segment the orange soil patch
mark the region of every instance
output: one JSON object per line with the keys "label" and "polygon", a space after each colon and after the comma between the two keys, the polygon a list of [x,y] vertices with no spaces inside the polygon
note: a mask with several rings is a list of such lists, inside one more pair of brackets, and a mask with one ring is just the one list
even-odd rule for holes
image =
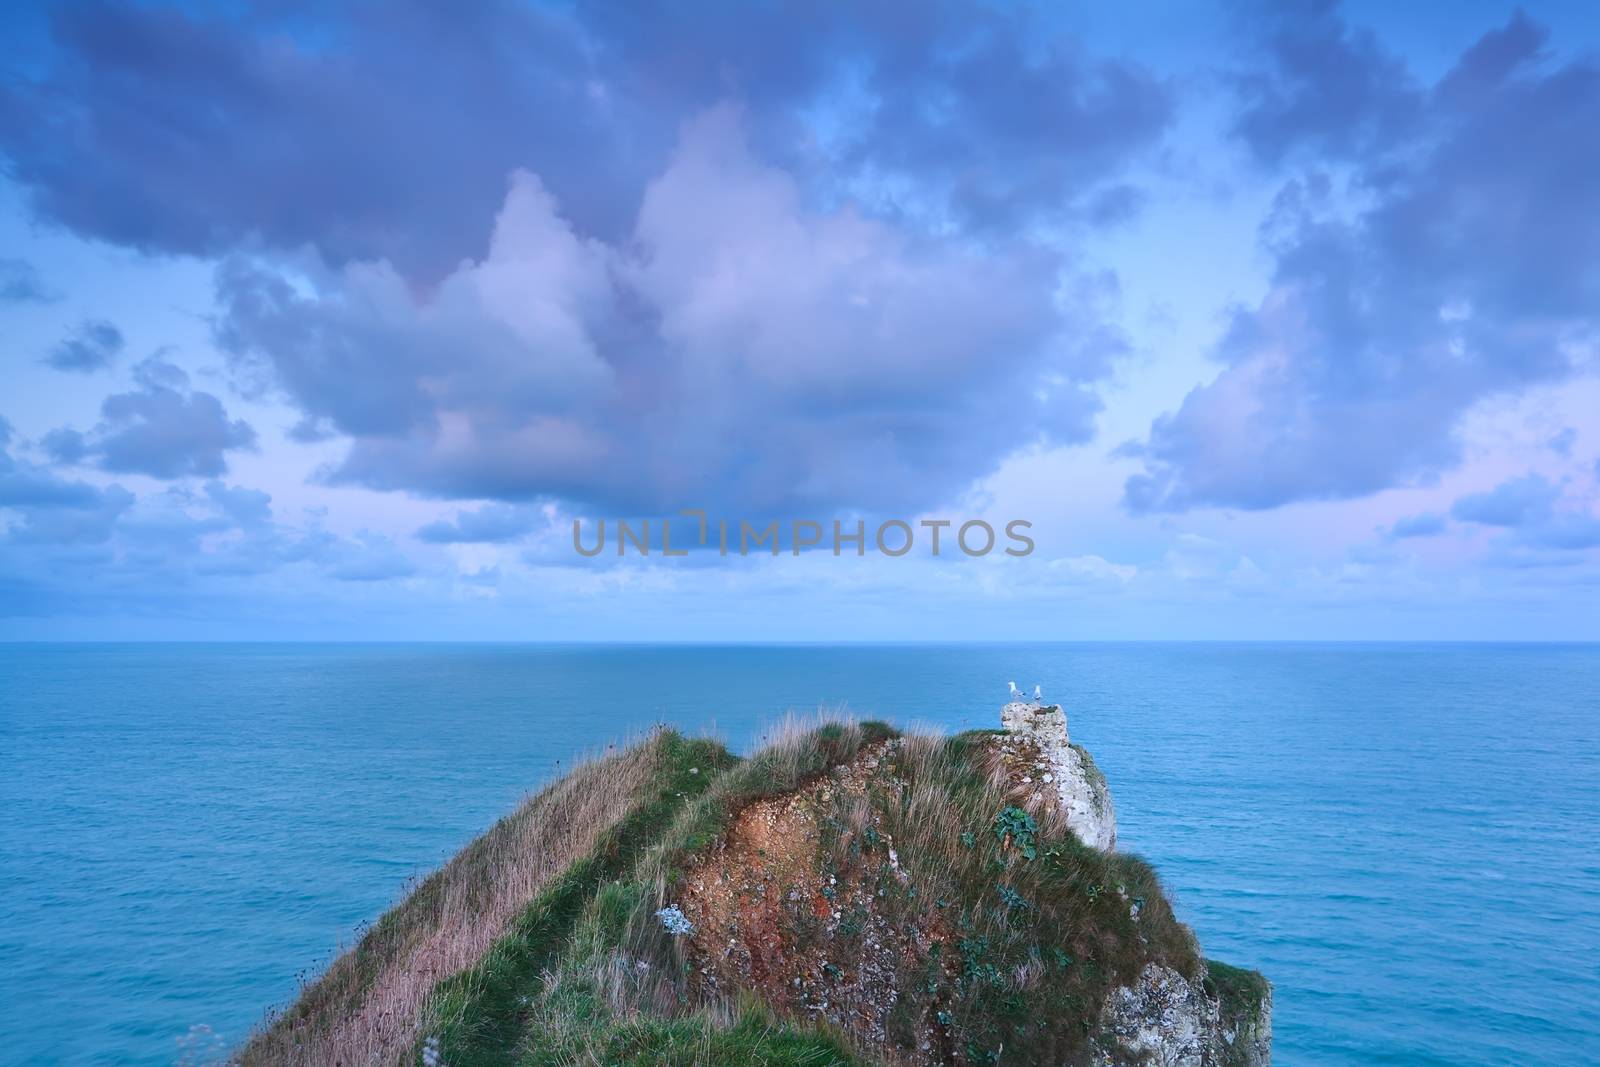
{"label": "orange soil patch", "polygon": [[949,936],[935,901],[918,897],[897,857],[893,840],[876,828],[871,795],[901,788],[891,771],[898,740],[873,745],[804,790],[751,804],[735,818],[724,838],[688,873],[680,905],[695,925],[689,946],[700,994],[713,999],[743,988],[755,991],[770,1004],[801,1017],[825,1018],[878,1051],[925,1064],[948,1061],[935,1019],[896,1016],[902,978],[922,968],[948,969],[953,963],[934,954],[934,946]]}

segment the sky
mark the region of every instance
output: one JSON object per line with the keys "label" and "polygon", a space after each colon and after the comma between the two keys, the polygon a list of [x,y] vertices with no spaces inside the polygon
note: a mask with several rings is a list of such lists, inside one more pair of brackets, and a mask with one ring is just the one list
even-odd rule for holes
{"label": "sky", "polygon": [[[834,641],[1181,639],[1600,640],[1600,9],[1586,3],[789,3],[166,3],[7,4],[0,23],[0,259],[0,639]],[[780,526],[780,552],[717,553],[717,521]],[[978,556],[950,547],[956,530],[979,520],[998,532],[997,548]],[[653,528],[651,555],[615,552],[617,521]],[[830,550],[833,523],[867,530],[865,552]],[[603,518],[612,539],[598,556],[575,551],[574,522],[590,546]],[[823,543],[793,552],[795,523],[817,523]],[[1004,553],[1017,520],[1032,551]],[[662,521],[686,556],[661,554]]]}

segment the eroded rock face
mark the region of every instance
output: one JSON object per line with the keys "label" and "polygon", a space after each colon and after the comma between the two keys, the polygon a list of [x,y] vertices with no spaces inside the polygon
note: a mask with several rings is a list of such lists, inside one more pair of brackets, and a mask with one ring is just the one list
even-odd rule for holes
{"label": "eroded rock face", "polygon": [[1048,769],[1041,773],[1048,774],[1059,795],[1069,827],[1084,843],[1103,850],[1113,850],[1116,845],[1116,822],[1113,802],[1105,780],[1085,750],[1070,744],[1065,713],[1059,706],[1014,702],[1002,708],[1002,726],[1009,732],[1036,745]]}
{"label": "eroded rock face", "polygon": [[1270,991],[1258,1001],[1229,1005],[1201,978],[1189,979],[1170,968],[1151,963],[1145,967],[1135,985],[1113,989],[1102,1009],[1099,1048],[1094,1061],[1098,1067],[1122,1067],[1126,1064],[1150,1064],[1162,1067],[1270,1067],[1271,1023]]}

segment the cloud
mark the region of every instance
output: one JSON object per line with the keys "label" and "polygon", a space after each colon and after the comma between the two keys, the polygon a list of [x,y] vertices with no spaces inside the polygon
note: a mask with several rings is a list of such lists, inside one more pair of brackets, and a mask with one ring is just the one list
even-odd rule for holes
{"label": "cloud", "polygon": [[0,148],[38,215],[89,236],[148,250],[217,255],[247,244],[287,250],[312,245],[332,262],[384,259],[406,277],[435,279],[482,250],[482,235],[512,170],[538,172],[580,234],[616,241],[628,232],[641,190],[666,162],[678,123],[727,97],[747,103],[766,150],[811,176],[823,198],[848,185],[894,187],[891,209],[982,229],[1091,214],[1128,160],[1152,147],[1172,117],[1172,89],[1133,61],[1092,56],[1029,13],[968,0],[926,5],[866,6],[835,0],[804,4],[725,5],[713,17],[687,19],[676,4],[542,5],[500,0],[463,5],[365,0],[317,7],[256,3],[212,15],[128,0],[100,0],[56,8],[51,19],[53,49],[28,74],[0,86]]}
{"label": "cloud", "polygon": [[354,540],[339,539],[323,554],[330,576],[342,581],[375,582],[411,576],[417,572],[417,566],[407,557],[385,536],[364,532]]}
{"label": "cloud", "polygon": [[84,483],[63,480],[49,471],[27,463],[11,455],[10,446],[15,432],[9,422],[0,416],[0,507],[91,507],[101,498],[98,490]]}
{"label": "cloud", "polygon": [[1583,505],[1575,503],[1559,508],[1563,496],[1562,489],[1538,474],[1530,474],[1503,483],[1491,490],[1461,497],[1452,506],[1452,515],[1459,519],[1513,531],[1515,545],[1555,551],[1579,551],[1600,546],[1600,521]]}
{"label": "cloud", "polygon": [[44,285],[33,265],[24,260],[12,258],[0,258],[0,304],[39,303],[49,303],[59,298],[58,294]]}
{"label": "cloud", "polygon": [[1396,520],[1389,531],[1389,538],[1400,539],[1437,536],[1447,528],[1447,519],[1438,513],[1423,513],[1414,516],[1406,517]]}
{"label": "cloud", "polygon": [[1561,492],[1540,475],[1531,474],[1504,483],[1491,490],[1461,497],[1452,506],[1451,512],[1457,519],[1502,527],[1519,527],[1534,521],[1547,519]]}
{"label": "cloud", "polygon": [[226,452],[254,448],[256,433],[244,420],[229,419],[221,401],[210,393],[189,390],[187,376],[179,367],[153,356],[134,369],[138,390],[111,395],[102,403],[101,420],[88,434],[65,428],[47,433],[42,443],[55,462],[66,464],[90,462],[111,473],[142,473],[156,478],[171,479],[192,476],[214,478],[227,472]]}
{"label": "cloud", "polygon": [[1119,343],[1088,305],[1105,298],[1104,281],[1072,281],[1060,254],[1017,240],[993,249],[956,237],[935,239],[866,217],[851,207],[812,209],[791,175],[754,157],[735,108],[721,107],[690,123],[669,166],[647,189],[630,239],[616,246],[578,236],[538,177],[522,173],[513,180],[481,260],[463,264],[420,298],[388,262],[353,263],[310,290],[259,265],[236,260],[220,271],[217,340],[241,369],[263,371],[307,417],[353,439],[332,481],[448,497],[511,500],[558,498],[635,513],[734,505],[750,513],[846,507],[902,509],[945,498],[1025,443],[1085,440],[1098,404],[1085,386],[1106,374]]}
{"label": "cloud", "polygon": [[421,540],[433,543],[502,543],[517,540],[545,522],[545,516],[540,508],[494,503],[472,511],[459,511],[453,521],[439,520],[417,529],[416,536]]}
{"label": "cloud", "polygon": [[[1543,53],[1544,33],[1520,14],[1467,50],[1448,74],[1422,94],[1414,126],[1391,118],[1391,100],[1341,96],[1355,62],[1374,83],[1393,76],[1393,62],[1368,41],[1360,44],[1331,16],[1305,25],[1290,49],[1274,44],[1284,103],[1280,118],[1253,118],[1248,130],[1271,156],[1296,147],[1351,170],[1351,188],[1342,196],[1326,172],[1312,171],[1288,180],[1263,231],[1275,264],[1270,290],[1258,305],[1237,309],[1216,350],[1223,370],[1154,422],[1141,451],[1146,469],[1127,481],[1124,500],[1136,513],[1213,506],[1268,509],[1294,500],[1347,498],[1432,478],[1459,461],[1456,425],[1463,412],[1483,398],[1565,378],[1592,363],[1600,321],[1600,185],[1571,177],[1600,169],[1600,139],[1573,135],[1600,125],[1600,62],[1590,55],[1555,66]],[[1295,56],[1319,47],[1344,57],[1330,65],[1307,64],[1288,74]]]}
{"label": "cloud", "polygon": [[1082,582],[1111,582],[1128,583],[1138,576],[1138,568],[1132,565],[1111,563],[1099,555],[1090,555],[1052,559],[1047,566],[1051,571],[1062,575],[1067,581]]}
{"label": "cloud", "polygon": [[133,496],[116,484],[102,489],[83,482],[66,479],[11,454],[12,428],[5,419],[0,417],[0,507],[16,517],[3,534],[7,542],[70,545],[106,542],[116,520],[132,503]]}
{"label": "cloud", "polygon": [[87,320],[81,324],[75,334],[59,343],[45,358],[46,363],[56,369],[69,372],[88,373],[107,367],[124,347],[124,337],[115,325],[106,320]]}
{"label": "cloud", "polygon": [[1275,164],[1290,156],[1356,158],[1385,148],[1416,130],[1423,119],[1424,93],[1402,61],[1388,52],[1372,31],[1345,26],[1334,4],[1319,0],[1305,0],[1272,8],[1266,33],[1266,65],[1234,74],[1241,105],[1233,129],[1261,162]]}
{"label": "cloud", "polygon": [[215,507],[240,527],[256,527],[270,522],[272,515],[270,494],[263,491],[236,486],[227,486],[219,481],[210,481],[204,487],[205,494]]}

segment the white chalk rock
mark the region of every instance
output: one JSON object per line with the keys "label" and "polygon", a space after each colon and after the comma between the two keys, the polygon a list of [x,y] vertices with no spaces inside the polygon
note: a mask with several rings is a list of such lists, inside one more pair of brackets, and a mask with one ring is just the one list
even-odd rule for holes
{"label": "white chalk rock", "polygon": [[1116,823],[1114,805],[1105,780],[1085,750],[1070,743],[1065,713],[1059,706],[1012,702],[1002,709],[1002,727],[1011,733],[1034,741],[1051,769],[1051,777],[1060,797],[1069,827],[1085,844],[1107,851],[1114,850],[1116,843]]}

